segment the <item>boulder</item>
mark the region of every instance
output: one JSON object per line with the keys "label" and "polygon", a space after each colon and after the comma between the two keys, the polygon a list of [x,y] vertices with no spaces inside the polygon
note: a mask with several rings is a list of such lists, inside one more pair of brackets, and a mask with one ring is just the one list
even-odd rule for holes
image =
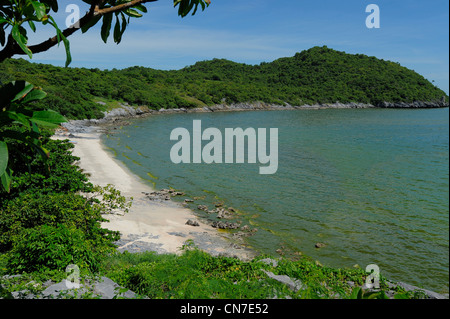
{"label": "boulder", "polygon": [[186,225],[197,227],[200,226],[198,222],[197,221],[193,221],[189,219],[186,223]]}
{"label": "boulder", "polygon": [[[135,293],[129,290],[124,289],[107,277],[102,277],[91,284],[79,284],[77,285],[66,280],[48,286],[41,294],[40,299],[81,298],[85,297],[88,298],[96,297],[102,299],[109,299],[120,298],[131,299],[136,297]],[[121,292],[122,289],[126,291]]]}
{"label": "boulder", "polygon": [[301,290],[305,290],[307,288],[301,281],[296,279],[292,279],[288,276],[284,275],[276,275],[271,272],[263,270],[262,270],[268,277],[279,282],[284,284],[288,286],[288,288],[296,292]]}
{"label": "boulder", "polygon": [[219,221],[215,221],[217,222],[213,222],[212,227],[220,229],[237,229],[241,226],[237,223],[225,222]]}

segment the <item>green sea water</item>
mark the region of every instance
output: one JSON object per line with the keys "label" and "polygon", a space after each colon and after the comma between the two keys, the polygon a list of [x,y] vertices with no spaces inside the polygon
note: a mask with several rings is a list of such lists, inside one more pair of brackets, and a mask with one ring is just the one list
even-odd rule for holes
{"label": "green sea water", "polygon": [[[186,192],[186,197],[203,197],[191,206],[194,210],[198,204],[206,204],[212,209],[212,203],[221,201],[240,211],[238,220],[257,228],[258,232],[247,240],[249,245],[260,252],[276,255],[276,251],[282,247],[287,251],[300,251],[326,265],[337,267],[352,267],[357,264],[364,268],[370,264],[378,265],[383,276],[443,293],[448,292],[449,270],[449,109],[347,109],[235,112],[190,114],[168,114],[133,120],[132,124],[103,137],[104,144],[132,171],[158,189],[170,187]],[[214,126],[224,132],[224,128],[279,128],[279,169],[275,175],[259,175],[259,164],[172,164],[169,151],[176,142],[169,140],[172,129],[183,127],[192,132],[193,120],[201,120],[203,129]],[[314,248],[317,242],[326,243],[325,248]],[[197,210],[200,216],[213,219],[213,217]]]}

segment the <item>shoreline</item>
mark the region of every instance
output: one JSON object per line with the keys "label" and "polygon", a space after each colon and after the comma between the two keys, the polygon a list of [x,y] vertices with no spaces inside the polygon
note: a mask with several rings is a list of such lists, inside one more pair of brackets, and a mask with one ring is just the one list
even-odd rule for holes
{"label": "shoreline", "polygon": [[[100,138],[105,128],[98,126],[92,126],[82,132],[71,130],[58,130],[52,138],[56,139],[69,140],[74,144],[73,155],[80,158],[76,164],[87,174],[90,182],[95,185],[104,186],[111,184],[128,199],[132,198],[132,205],[128,213],[102,216],[110,222],[103,222],[101,227],[120,232],[122,238],[116,243],[119,251],[139,252],[152,251],[161,254],[180,254],[182,246],[191,240],[200,249],[209,253],[214,256],[220,255],[238,258],[242,260],[250,260],[256,256],[256,252],[233,242],[226,234],[222,234],[203,221],[191,210],[172,200],[156,201],[148,199],[148,195],[157,191],[136,176],[106,150]],[[194,227],[185,223],[189,220],[196,222]]]}
{"label": "shoreline", "polygon": [[[67,129],[73,133],[81,133],[86,132],[86,127],[109,125],[124,125],[128,124],[125,120],[130,119],[143,118],[154,115],[189,113],[235,112],[254,111],[313,110],[336,109],[426,109],[449,108],[449,103],[444,101],[428,102],[417,102],[410,103],[398,102],[400,103],[383,102],[376,105],[360,103],[330,103],[298,106],[269,104],[261,102],[245,103],[223,104],[187,109],[183,108],[175,109],[165,109],[155,110],[151,109],[146,106],[131,106],[127,103],[119,103],[120,107],[114,109],[110,111],[105,111],[102,119],[73,120],[62,125]],[[105,104],[102,102],[96,102],[100,104]]]}

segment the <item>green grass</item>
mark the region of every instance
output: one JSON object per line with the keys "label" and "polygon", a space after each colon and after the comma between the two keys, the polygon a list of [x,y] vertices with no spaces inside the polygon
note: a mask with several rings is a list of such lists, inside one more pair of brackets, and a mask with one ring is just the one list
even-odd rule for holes
{"label": "green grass", "polygon": [[[190,245],[185,247],[180,255],[170,254],[159,255],[154,252],[134,253],[117,253],[103,259],[101,272],[94,274],[90,274],[80,279],[82,283],[100,275],[108,277],[122,286],[135,292],[139,298],[162,299],[284,299],[288,298],[297,299],[387,299],[385,292],[389,290],[384,278],[381,278],[381,292],[368,292],[359,288],[365,283],[366,274],[361,268],[339,269],[323,266],[309,258],[303,256],[297,260],[282,258],[277,259],[278,265],[275,267],[261,261],[269,256],[260,256],[251,261],[242,261],[236,258],[212,256]],[[1,279],[0,298],[10,298],[13,291],[28,291],[37,295],[45,289],[44,282],[51,280],[58,283],[68,275],[61,271],[43,271],[25,274],[17,278]],[[286,275],[295,280],[300,280],[304,288],[298,291],[291,290],[288,286],[268,277],[264,270],[279,275]],[[424,299],[424,294],[409,292],[396,288],[395,299]],[[0,255],[0,278],[6,274],[5,255]],[[95,298],[88,294],[77,298]]]}
{"label": "green grass", "polygon": [[[277,268],[260,261],[267,255],[258,257],[251,261],[245,262],[235,258],[221,257],[214,257],[195,248],[185,249],[181,255],[159,255],[150,252],[133,254],[128,253],[118,254],[109,258],[104,261],[104,275],[115,281],[119,284],[141,295],[154,299],[263,299],[280,298],[309,299],[326,299],[337,298],[341,299],[356,298],[358,290],[348,283],[353,282],[357,288],[365,283],[366,273],[361,269],[335,269],[323,266],[306,257],[302,257],[298,260],[279,259]],[[263,270],[270,271],[277,275],[286,275],[294,279],[300,280],[307,288],[299,291],[294,291],[284,284],[269,278]]]}

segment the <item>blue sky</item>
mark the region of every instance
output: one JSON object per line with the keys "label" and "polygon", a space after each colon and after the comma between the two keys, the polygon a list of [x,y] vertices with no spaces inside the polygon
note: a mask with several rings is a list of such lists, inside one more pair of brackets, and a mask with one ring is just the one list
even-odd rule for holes
{"label": "blue sky", "polygon": [[[278,58],[292,56],[297,52],[316,46],[326,45],[331,48],[349,53],[360,53],[397,62],[421,74],[448,93],[449,87],[449,0],[443,0],[300,0],[286,0],[282,1],[264,0],[212,0],[211,6],[204,12],[184,18],[178,16],[172,0],[159,0],[158,2],[145,4],[149,12],[139,19],[134,19],[127,29],[121,44],[115,45],[111,39],[105,45],[100,38],[100,24],[84,34],[78,32],[70,37],[73,60],[72,67],[97,67],[101,69],[123,68],[136,65],[160,69],[179,69],[199,61],[220,58],[250,64],[273,61]],[[33,61],[64,66],[65,56],[62,46],[34,56]],[[366,6],[372,3],[380,7],[381,25],[380,29],[367,29],[365,22],[367,17]],[[61,2],[57,20],[64,27],[66,5],[82,1],[67,0]],[[44,29],[40,32],[31,36],[30,45],[51,35]],[[87,7],[80,5],[83,13]]]}

